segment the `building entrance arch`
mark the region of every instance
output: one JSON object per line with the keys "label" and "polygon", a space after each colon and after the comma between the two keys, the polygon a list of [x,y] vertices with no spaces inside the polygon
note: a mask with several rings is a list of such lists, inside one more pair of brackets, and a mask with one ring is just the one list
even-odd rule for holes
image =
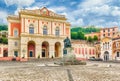
{"label": "building entrance arch", "polygon": [[49,57],[49,43],[46,41],[45,40],[42,44],[42,57]]}
{"label": "building entrance arch", "polygon": [[35,57],[35,42],[33,41],[29,41],[27,47],[28,45],[28,57]]}
{"label": "building entrance arch", "polygon": [[108,61],[109,59],[109,53],[110,52],[106,51],[104,53],[104,61]]}
{"label": "building entrance arch", "polygon": [[59,57],[61,52],[61,46],[60,42],[56,42],[55,45],[55,57]]}
{"label": "building entrance arch", "polygon": [[8,57],[8,51],[7,50],[3,50],[3,57]]}

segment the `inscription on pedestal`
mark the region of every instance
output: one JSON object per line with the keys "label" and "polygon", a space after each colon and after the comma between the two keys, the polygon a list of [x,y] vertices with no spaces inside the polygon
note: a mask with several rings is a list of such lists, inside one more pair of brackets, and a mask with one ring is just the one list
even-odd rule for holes
{"label": "inscription on pedestal", "polygon": [[63,49],[63,54],[67,54],[67,49]]}

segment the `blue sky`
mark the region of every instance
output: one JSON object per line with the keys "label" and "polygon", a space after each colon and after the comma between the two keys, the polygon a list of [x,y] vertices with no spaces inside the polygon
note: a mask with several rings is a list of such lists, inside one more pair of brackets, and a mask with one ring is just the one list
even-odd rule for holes
{"label": "blue sky", "polygon": [[68,18],[68,20],[72,25],[73,26],[85,26],[94,25],[100,27],[107,27],[120,26],[120,0],[0,0],[0,24],[7,24],[7,20],[6,19],[7,16],[12,14],[17,15],[19,10],[24,8],[27,9],[37,9],[45,6],[46,7],[51,10],[57,13],[64,15]]}

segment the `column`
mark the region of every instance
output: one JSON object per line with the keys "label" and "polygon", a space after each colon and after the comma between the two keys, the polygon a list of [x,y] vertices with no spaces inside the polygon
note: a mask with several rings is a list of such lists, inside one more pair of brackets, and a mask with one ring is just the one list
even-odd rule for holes
{"label": "column", "polygon": [[49,58],[53,57],[51,56],[55,57],[55,45],[53,43],[49,45]]}
{"label": "column", "polygon": [[38,58],[38,57],[42,58],[42,44],[40,43],[38,44],[36,44],[35,51],[35,57]]}
{"label": "column", "polygon": [[63,57],[63,55],[64,43],[62,41],[61,46],[61,57]]}
{"label": "column", "polygon": [[27,58],[28,58],[28,53],[27,44],[21,44],[20,54],[20,58],[24,58],[22,57]]}

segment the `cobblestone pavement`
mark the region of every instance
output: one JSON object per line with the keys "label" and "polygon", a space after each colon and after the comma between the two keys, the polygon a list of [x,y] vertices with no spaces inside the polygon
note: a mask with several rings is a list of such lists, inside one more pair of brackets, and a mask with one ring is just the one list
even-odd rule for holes
{"label": "cobblestone pavement", "polygon": [[53,63],[53,61],[52,60],[48,61],[39,60],[39,61],[20,62],[0,62],[0,81],[120,81],[120,63],[111,63],[95,62],[87,62],[87,65],[76,65],[60,66],[43,66],[47,64]]}

